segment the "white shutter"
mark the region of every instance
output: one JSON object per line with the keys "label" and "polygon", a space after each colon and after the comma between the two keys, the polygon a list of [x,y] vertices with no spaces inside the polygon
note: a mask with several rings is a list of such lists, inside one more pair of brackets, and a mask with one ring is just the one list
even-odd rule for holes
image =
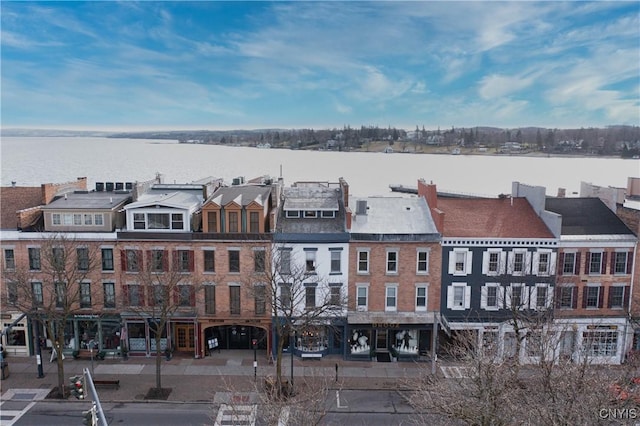
{"label": "white shutter", "polygon": [[508,259],[507,272],[509,275],[513,274],[514,269],[514,265],[515,253],[512,251],[511,250],[508,254]]}
{"label": "white shutter", "polygon": [[452,249],[449,253],[449,269],[448,273],[450,274],[454,274],[455,272],[455,268],[456,252],[453,250]]}
{"label": "white shutter", "polygon": [[472,252],[469,250],[467,250],[466,255],[466,260],[465,264],[466,268],[466,274],[471,274],[472,272]]}
{"label": "white shutter", "polygon": [[481,295],[480,308],[482,309],[486,309],[487,307],[487,303],[488,289],[487,285],[483,285],[485,286],[481,287]]}
{"label": "white shutter", "polygon": [[482,274],[487,275],[488,275],[489,271],[489,264],[490,252],[486,251],[484,253],[483,251],[482,270]]}
{"label": "white shutter", "polygon": [[525,255],[524,275],[530,274],[532,272],[530,272],[532,268],[532,253],[529,251],[527,251]]}
{"label": "white shutter", "polygon": [[505,289],[501,284],[499,287],[498,285],[497,300],[497,305],[499,309],[505,308],[504,307],[505,293]]}
{"label": "white shutter", "polygon": [[522,296],[521,307],[518,309],[525,309],[529,307],[530,295],[532,287],[524,285],[521,285],[522,291]]}
{"label": "white shutter", "polygon": [[552,252],[549,257],[550,261],[549,262],[549,275],[555,275],[556,265],[557,258],[557,254],[556,252]]}
{"label": "white shutter", "polygon": [[464,287],[465,291],[465,298],[464,302],[465,306],[465,309],[470,309],[471,293],[471,287],[467,285],[467,286]]}
{"label": "white shutter", "polygon": [[534,252],[532,258],[532,275],[538,275],[539,259],[539,254],[538,252]]}
{"label": "white shutter", "polygon": [[507,253],[501,250],[499,258],[500,259],[499,270],[499,274],[504,275],[507,264]]}
{"label": "white shutter", "polygon": [[452,286],[448,286],[447,289],[447,308],[449,309],[453,309],[454,299],[454,287]]}

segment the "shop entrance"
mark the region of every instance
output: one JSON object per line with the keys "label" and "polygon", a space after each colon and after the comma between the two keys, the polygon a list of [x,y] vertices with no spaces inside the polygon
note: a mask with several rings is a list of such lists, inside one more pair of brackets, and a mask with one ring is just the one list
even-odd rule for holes
{"label": "shop entrance", "polygon": [[222,326],[209,327],[205,329],[205,342],[209,342],[209,340],[216,339],[217,346],[216,349],[253,349],[252,344],[253,339],[257,339],[258,349],[267,349],[267,332],[261,328],[252,326],[236,325],[226,325]]}
{"label": "shop entrance", "polygon": [[175,324],[176,339],[176,343],[175,341],[177,351],[195,351],[195,328],[193,324],[185,325],[187,324]]}
{"label": "shop entrance", "polygon": [[376,340],[376,350],[385,350],[385,352],[388,348],[387,338],[388,334],[386,329],[378,329],[376,333],[377,337]]}

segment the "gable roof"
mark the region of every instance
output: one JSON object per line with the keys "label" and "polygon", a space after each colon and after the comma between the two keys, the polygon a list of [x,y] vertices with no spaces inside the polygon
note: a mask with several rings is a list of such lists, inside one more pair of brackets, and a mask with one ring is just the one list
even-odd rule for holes
{"label": "gable roof", "polygon": [[548,197],[545,203],[545,209],[561,215],[562,216],[561,235],[635,235],[614,212],[609,209],[603,201],[598,198],[558,198]]}
{"label": "gable roof", "polygon": [[443,236],[448,237],[495,238],[555,238],[525,198],[515,198],[437,198],[438,209],[444,212],[444,223]]}
{"label": "gable roof", "polygon": [[225,206],[232,202],[234,202],[240,206],[245,207],[254,202],[263,206],[267,203],[271,190],[270,186],[247,185],[245,186],[235,186],[218,188],[207,201],[221,206]]}

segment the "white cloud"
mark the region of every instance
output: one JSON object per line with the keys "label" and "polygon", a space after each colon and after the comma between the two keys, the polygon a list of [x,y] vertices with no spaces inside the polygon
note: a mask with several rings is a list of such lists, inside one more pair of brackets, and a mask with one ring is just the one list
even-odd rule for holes
{"label": "white cloud", "polygon": [[524,77],[493,74],[492,75],[486,76],[480,81],[480,86],[478,92],[483,99],[493,99],[511,95],[512,94],[528,87],[534,82],[534,78],[531,76]]}

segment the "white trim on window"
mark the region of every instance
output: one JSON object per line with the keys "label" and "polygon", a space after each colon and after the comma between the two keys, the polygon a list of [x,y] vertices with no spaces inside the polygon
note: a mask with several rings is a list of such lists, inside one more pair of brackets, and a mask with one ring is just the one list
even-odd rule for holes
{"label": "white trim on window", "polygon": [[[552,306],[553,296],[552,286],[548,283],[537,283],[531,288],[530,305],[530,309],[534,310],[547,309]],[[544,306],[539,306],[537,302],[538,302],[538,288],[546,288],[546,298]]]}
{"label": "white trim on window", "polygon": [[[522,276],[527,275],[531,272],[532,257],[532,253],[525,249],[514,249],[508,253],[507,272],[509,274],[517,276]],[[515,260],[517,254],[522,255],[522,267],[520,271],[516,271],[515,266]]]}
{"label": "white trim on window", "polygon": [[[370,266],[370,250],[371,249],[368,248],[364,249],[358,249],[357,252],[357,257],[356,261],[357,265],[356,273],[359,274],[369,274]],[[363,262],[364,262],[366,267],[365,269],[361,269],[361,258],[360,256],[362,252],[366,254],[366,259],[362,261]]]}
{"label": "white trim on window", "polygon": [[[504,274],[506,261],[507,253],[501,249],[497,248],[490,248],[483,252],[482,273],[489,276],[495,276]],[[495,270],[491,270],[491,254],[496,254],[497,256]]]}
{"label": "white trim on window", "polygon": [[[504,288],[498,283],[485,283],[485,285],[481,287],[481,295],[480,308],[485,310],[492,311],[496,311],[502,308],[504,299]],[[489,305],[489,288],[496,288],[495,298],[496,296],[495,305]]]}
{"label": "white trim on window", "polygon": [[[396,312],[398,305],[398,283],[392,284],[385,284],[385,311],[390,312]],[[393,300],[393,304],[388,303]]]}
{"label": "white trim on window", "polygon": [[[430,249],[428,248],[416,248],[416,275],[428,275],[429,271]],[[425,259],[421,260],[419,256],[424,255]]]}
{"label": "white trim on window", "polygon": [[512,305],[512,301],[513,293],[514,288],[521,288],[520,297],[520,301],[517,307],[518,310],[524,310],[529,308],[529,292],[530,288],[524,283],[512,283],[506,288],[505,303],[505,308],[510,310],[514,308]]}
{"label": "white trim on window", "polygon": [[[449,252],[449,274],[460,276],[464,276],[468,275],[472,273],[472,253],[469,249],[463,248],[455,248]],[[462,266],[463,267],[456,269],[459,260]],[[458,256],[461,258],[458,260]]]}
{"label": "white trim on window", "polygon": [[[556,259],[557,253],[549,249],[539,249],[533,253],[532,260],[532,275],[541,276],[551,276],[555,274],[555,269]],[[540,254],[548,254],[547,271],[540,271]]]}
{"label": "white trim on window", "polygon": [[[471,291],[471,287],[464,283],[452,283],[447,289],[447,308],[453,310],[463,310],[470,309]],[[455,301],[456,292],[462,292],[458,293],[459,299]],[[454,290],[459,287],[462,290]]]}
{"label": "white trim on window", "polygon": [[[428,301],[429,303],[428,297],[429,283],[416,283],[415,304],[415,310],[419,312],[428,311]],[[419,300],[424,298],[424,306],[419,306]]]}
{"label": "white trim on window", "polygon": [[[356,283],[356,311],[368,311],[368,297],[369,283]],[[360,304],[360,298],[363,297],[364,299],[364,304]],[[362,296],[360,294],[360,290],[363,290],[364,295]]]}

